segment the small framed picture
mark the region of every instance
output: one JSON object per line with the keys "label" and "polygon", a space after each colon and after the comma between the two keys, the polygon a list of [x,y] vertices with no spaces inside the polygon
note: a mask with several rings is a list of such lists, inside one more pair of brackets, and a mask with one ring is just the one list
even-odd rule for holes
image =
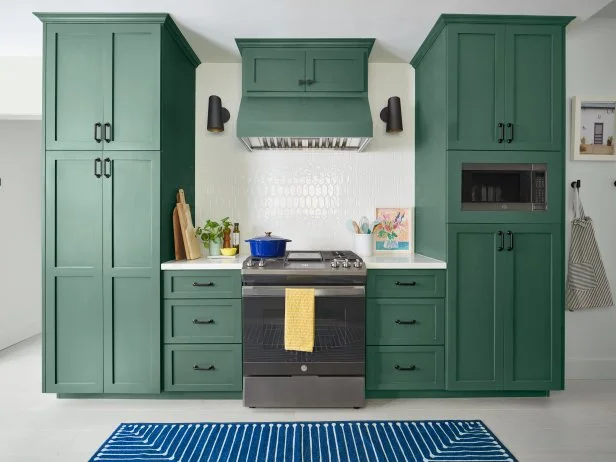
{"label": "small framed picture", "polygon": [[375,253],[408,253],[412,251],[412,236],[413,222],[411,213],[413,209],[406,207],[376,207],[376,220],[380,222],[374,231],[374,247]]}
{"label": "small framed picture", "polygon": [[572,98],[571,135],[571,160],[594,161],[616,161],[616,153],[614,147],[614,136],[616,132],[616,97],[600,98],[589,98],[576,96]]}

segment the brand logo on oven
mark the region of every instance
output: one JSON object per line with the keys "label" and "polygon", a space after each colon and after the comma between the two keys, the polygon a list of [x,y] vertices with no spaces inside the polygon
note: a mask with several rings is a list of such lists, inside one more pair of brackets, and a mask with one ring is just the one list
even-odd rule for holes
{"label": "brand logo on oven", "polygon": [[301,364],[300,369],[302,372],[307,372],[308,368],[306,365],[302,365]]}

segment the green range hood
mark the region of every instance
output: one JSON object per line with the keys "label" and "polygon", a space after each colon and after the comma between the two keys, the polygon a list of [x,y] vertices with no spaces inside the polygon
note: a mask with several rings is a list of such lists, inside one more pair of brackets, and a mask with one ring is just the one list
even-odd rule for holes
{"label": "green range hood", "polygon": [[237,134],[249,150],[278,149],[334,149],[360,151],[365,147],[372,137],[373,129],[369,103],[366,96],[358,97],[256,97],[244,96],[241,102],[237,123]]}
{"label": "green range hood", "polygon": [[243,92],[237,120],[237,135],[249,150],[338,150],[361,151],[373,137],[373,125],[367,91],[368,87],[368,58],[375,39],[359,38],[349,39],[235,39],[242,56],[242,72]]}

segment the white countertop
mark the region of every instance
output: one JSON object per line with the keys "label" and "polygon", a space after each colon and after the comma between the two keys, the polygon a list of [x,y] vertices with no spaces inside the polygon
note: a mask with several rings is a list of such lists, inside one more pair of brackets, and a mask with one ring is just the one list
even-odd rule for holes
{"label": "white countertop", "polygon": [[[407,254],[403,255],[381,255],[363,258],[367,269],[446,269],[446,262],[434,259],[418,254]],[[161,264],[161,270],[227,270],[240,269],[247,255],[241,255],[233,258],[217,259],[212,259],[203,257],[195,260],[190,260],[169,261]]]}
{"label": "white countertop", "polygon": [[418,254],[406,254],[404,255],[374,255],[371,257],[363,257],[367,269],[446,269],[446,262],[434,259]]}

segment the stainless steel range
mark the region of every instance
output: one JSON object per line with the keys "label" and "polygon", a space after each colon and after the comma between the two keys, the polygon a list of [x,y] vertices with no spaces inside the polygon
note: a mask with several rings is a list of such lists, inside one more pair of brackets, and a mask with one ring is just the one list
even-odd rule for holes
{"label": "stainless steel range", "polygon": [[[288,251],[282,259],[261,259],[250,257],[244,261],[242,271],[243,323],[244,405],[251,407],[362,407],[365,402],[365,287],[367,274],[363,260],[351,251]],[[285,288],[308,287],[315,289],[315,340],[313,353],[284,350]]]}

